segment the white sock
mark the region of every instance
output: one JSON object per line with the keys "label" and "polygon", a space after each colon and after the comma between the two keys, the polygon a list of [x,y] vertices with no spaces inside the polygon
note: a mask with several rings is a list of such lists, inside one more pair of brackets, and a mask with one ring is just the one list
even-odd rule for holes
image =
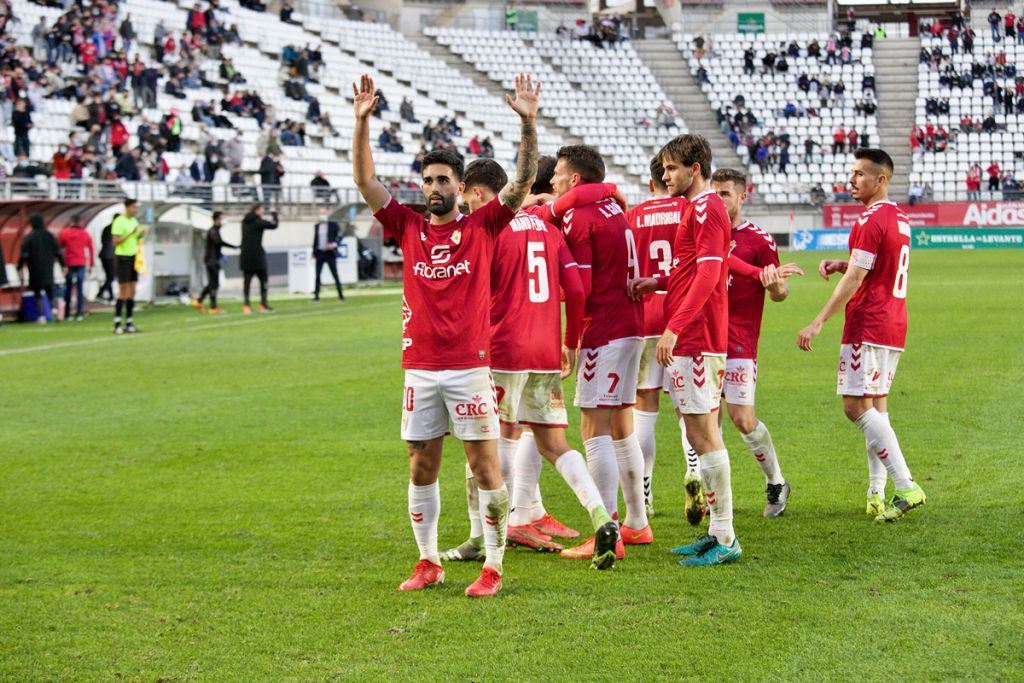
{"label": "white sock", "polygon": [[913,482],[912,477],[901,450],[894,431],[885,417],[874,408],[870,408],[855,422],[865,436],[868,446],[879,458],[892,478],[896,489],[906,489],[911,487]]}
{"label": "white sock", "polygon": [[656,454],[655,428],[659,412],[647,412],[633,408],[635,433],[643,455],[644,467],[643,484],[645,499],[648,503],[653,503],[652,486],[652,478]]}
{"label": "white sock", "polygon": [[483,566],[493,568],[501,574],[508,522],[509,501],[507,487],[503,484],[500,488],[493,490],[479,489],[480,507],[480,514],[485,523],[483,527],[484,545],[486,558]]}
{"label": "white sock", "polygon": [[757,425],[753,431],[748,434],[741,434],[742,438],[754,456],[765,475],[766,482],[770,484],[783,484],[785,480],[782,476],[775,449],[768,429],[762,422],[758,421]]}
{"label": "white sock", "polygon": [[888,474],[884,464],[875,453],[865,436],[865,443],[869,477],[869,487],[867,492],[867,496],[878,495],[884,498]]}
{"label": "white sock", "polygon": [[734,539],[731,481],[731,473],[728,453],[726,449],[701,454],[701,474],[707,502],[712,514],[708,533],[716,537],[721,544],[730,545]]}
{"label": "white sock", "polygon": [[602,497],[588,470],[582,455],[578,451],[570,450],[560,456],[555,463],[555,468],[574,492],[580,503],[589,513],[594,509],[602,504]]}
{"label": "white sock", "polygon": [[520,526],[528,524],[537,517],[532,516],[533,501],[538,484],[542,463],[540,454],[536,446],[536,442],[532,433],[524,432],[515,452],[514,465],[515,479],[512,491],[511,510],[509,520],[510,526]]}
{"label": "white sock", "polygon": [[678,422],[681,433],[681,440],[686,466],[686,473],[693,472],[699,476],[701,467],[699,457],[688,441],[686,435],[685,417],[680,417]]}
{"label": "white sock", "polygon": [[532,498],[532,502],[530,516],[531,520],[537,520],[545,516],[547,513],[545,506],[544,506],[539,483],[535,488]]}
{"label": "white sock", "polygon": [[611,435],[603,435],[589,439],[584,442],[587,463],[590,474],[601,495],[602,501],[609,515],[615,517],[617,510],[617,502],[619,482],[619,472],[615,454],[615,450]]}
{"label": "white sock", "polygon": [[479,497],[475,477],[467,461],[466,466],[466,491],[468,514],[471,527],[470,538],[479,538],[482,534],[482,527],[479,510]]}
{"label": "white sock", "polygon": [[420,553],[420,559],[425,559],[435,564],[441,564],[438,552],[438,522],[440,511],[440,500],[438,482],[423,486],[417,486],[410,481],[408,492],[408,508],[414,534]]}
{"label": "white sock", "polygon": [[643,455],[635,433],[623,439],[613,442],[619,473],[620,484],[623,492],[623,497],[627,507],[625,519],[625,525],[632,529],[639,530],[644,529],[648,525],[643,486]]}
{"label": "white sock", "polygon": [[519,440],[508,439],[504,437],[499,437],[498,442],[498,452],[501,477],[510,491],[515,477],[515,459],[518,446]]}

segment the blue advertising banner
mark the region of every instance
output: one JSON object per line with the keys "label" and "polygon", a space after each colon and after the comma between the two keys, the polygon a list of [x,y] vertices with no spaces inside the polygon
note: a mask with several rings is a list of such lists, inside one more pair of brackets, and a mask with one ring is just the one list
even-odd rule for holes
{"label": "blue advertising banner", "polygon": [[[945,249],[1004,248],[1024,248],[1024,229],[1016,228],[913,228],[911,245],[913,249],[930,249],[941,248]],[[829,229],[827,230],[799,230],[792,233],[790,248],[795,251],[815,251],[848,250],[849,229]]]}

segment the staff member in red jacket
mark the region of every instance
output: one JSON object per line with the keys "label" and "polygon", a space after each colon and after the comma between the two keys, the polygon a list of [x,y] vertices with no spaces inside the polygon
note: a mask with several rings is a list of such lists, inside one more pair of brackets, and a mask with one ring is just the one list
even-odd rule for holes
{"label": "staff member in red jacket", "polygon": [[84,293],[84,281],[88,270],[90,275],[95,264],[95,250],[93,240],[87,231],[79,223],[74,223],[62,229],[59,235],[58,241],[64,252],[67,271],[64,296],[65,304],[65,319],[71,319],[71,306],[72,286],[73,284],[77,299],[75,321],[83,321]]}

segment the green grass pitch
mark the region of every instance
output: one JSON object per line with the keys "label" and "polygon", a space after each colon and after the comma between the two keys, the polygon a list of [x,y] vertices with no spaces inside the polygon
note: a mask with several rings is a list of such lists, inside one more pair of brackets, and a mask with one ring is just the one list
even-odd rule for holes
{"label": "green grass pitch", "polygon": [[[708,570],[683,570],[665,551],[696,534],[681,518],[681,460],[676,423],[665,412],[659,422],[653,547],[634,549],[612,572],[594,573],[584,563],[514,549],[507,552],[505,591],[496,600],[471,602],[461,594],[479,567],[448,563],[445,586],[414,595],[395,592],[417,559],[406,511],[407,461],[398,433],[402,388],[399,299],[394,292],[337,303],[282,302],[275,314],[242,318],[236,301],[225,318],[200,317],[188,307],[143,311],[137,320],[146,333],[131,338],[110,335],[110,316],[94,316],[84,323],[0,328],[1,461],[0,474],[0,679],[13,681],[604,680],[1024,680],[1024,483],[1021,388],[1024,384],[1024,251],[919,252],[914,253],[909,284],[910,335],[891,398],[891,417],[913,472],[928,494],[928,504],[895,525],[875,526],[864,514],[866,471],[863,437],[844,417],[833,387],[841,318],[830,322],[811,355],[796,350],[795,335],[824,302],[832,287],[813,274],[821,253],[793,256],[807,271],[784,304],[767,303],[760,358],[759,414],[771,430],[794,495],[783,519],[762,519],[764,478],[732,427],[725,429],[732,460],[736,528],[745,552],[740,563]],[[466,535],[461,446],[450,440],[442,473],[441,546],[456,544]],[[586,515],[550,466],[541,479],[547,506],[561,520],[587,531]],[[571,411],[570,440],[579,448],[578,416]]]}

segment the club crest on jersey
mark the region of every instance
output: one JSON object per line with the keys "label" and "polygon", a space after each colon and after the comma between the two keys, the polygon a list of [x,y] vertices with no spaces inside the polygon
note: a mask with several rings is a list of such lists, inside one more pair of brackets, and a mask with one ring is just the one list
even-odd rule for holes
{"label": "club crest on jersey", "polygon": [[461,230],[456,229],[451,236],[451,242],[457,246],[461,243]]}

